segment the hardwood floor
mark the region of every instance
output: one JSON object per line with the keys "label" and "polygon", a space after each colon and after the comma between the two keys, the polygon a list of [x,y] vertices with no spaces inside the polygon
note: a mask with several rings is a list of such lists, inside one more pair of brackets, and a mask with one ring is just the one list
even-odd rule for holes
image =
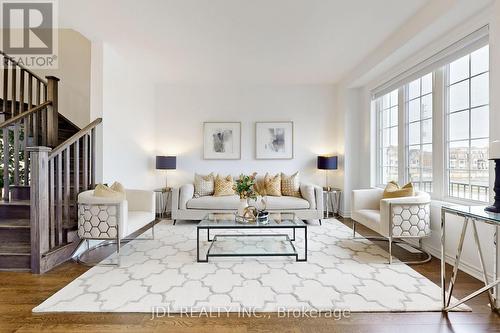
{"label": "hardwood floor", "polygon": [[[446,314],[438,312],[414,313],[355,313],[338,321],[331,318],[280,318],[275,314],[269,314],[262,318],[244,318],[234,314],[227,317],[214,318],[177,316],[168,318],[157,318],[152,320],[149,314],[124,313],[118,314],[101,313],[59,314],[33,314],[30,310],[86,271],[87,267],[71,262],[64,264],[50,272],[40,276],[24,273],[0,272],[0,332],[177,332],[181,333],[202,332],[315,332],[395,332],[399,333],[456,332],[500,332],[500,315],[489,310],[487,297],[482,295],[466,303],[472,308],[472,312],[458,312]],[[460,297],[481,286],[481,282],[461,272],[455,291],[456,297]],[[434,282],[439,284],[440,270],[439,260],[435,259],[426,264],[412,267]],[[365,235],[369,233],[366,229],[359,228],[359,232]],[[351,227],[351,221],[346,219],[345,224]],[[404,257],[405,253],[401,252],[395,255]],[[379,245],[385,247],[385,243]]]}

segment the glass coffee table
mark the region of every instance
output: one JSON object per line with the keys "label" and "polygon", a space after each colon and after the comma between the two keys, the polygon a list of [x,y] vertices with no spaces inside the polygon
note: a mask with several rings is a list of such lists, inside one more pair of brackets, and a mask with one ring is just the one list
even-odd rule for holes
{"label": "glass coffee table", "polygon": [[[267,223],[255,222],[241,223],[236,221],[236,216],[232,213],[209,213],[197,226],[197,262],[208,262],[210,257],[255,257],[260,256],[267,257],[288,256],[295,257],[295,261],[307,261],[307,225],[301,220],[295,217],[294,213],[271,213]],[[200,231],[206,230],[208,243],[210,242],[209,248],[204,256],[200,258]],[[299,259],[299,254],[295,245],[296,237],[296,229],[302,229],[304,237],[303,242],[303,255]],[[269,233],[268,230],[279,230],[283,232],[277,233]],[[233,233],[219,232],[223,230],[229,230]],[[292,235],[291,239],[287,231],[292,231]],[[259,233],[254,232],[259,229]]]}

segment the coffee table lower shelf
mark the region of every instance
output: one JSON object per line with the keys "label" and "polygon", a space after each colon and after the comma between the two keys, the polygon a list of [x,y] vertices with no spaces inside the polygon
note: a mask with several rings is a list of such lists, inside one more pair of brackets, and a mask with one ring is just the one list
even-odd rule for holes
{"label": "coffee table lower shelf", "polygon": [[[287,234],[221,234],[215,235],[210,240],[210,229],[206,228],[198,228],[197,233],[197,262],[204,263],[208,262],[209,258],[214,257],[295,257],[296,262],[302,262],[307,261],[307,228],[300,228],[304,230],[304,255],[300,258],[297,250],[294,244],[295,238],[295,228],[293,228],[293,239]],[[260,246],[238,248],[231,251],[224,250],[221,245],[236,238],[245,238],[262,240],[264,238],[283,238],[274,240],[270,243],[263,245],[270,245],[271,249]],[[200,256],[200,229],[207,229],[207,240],[211,243],[203,259]],[[248,240],[245,245],[248,245]]]}

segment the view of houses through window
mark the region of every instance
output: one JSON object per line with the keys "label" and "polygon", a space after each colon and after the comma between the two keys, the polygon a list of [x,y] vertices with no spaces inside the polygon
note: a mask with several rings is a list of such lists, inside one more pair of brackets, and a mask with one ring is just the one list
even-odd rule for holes
{"label": "view of houses through window", "polygon": [[447,77],[448,107],[447,113],[448,135],[447,145],[448,153],[448,195],[452,197],[482,201],[489,201],[489,163],[488,159],[489,151],[489,50],[486,46],[447,65]]}
{"label": "view of houses through window", "polygon": [[[440,180],[445,187],[444,193],[438,195],[461,199],[488,202],[489,195],[489,47],[485,46],[446,65],[444,69],[444,94],[441,112],[434,113],[433,73],[429,73],[377,99],[375,104],[377,115],[377,183],[383,185],[392,180],[403,182],[411,181],[417,189],[433,193],[433,181]],[[444,115],[446,124],[445,145],[437,143],[444,154],[446,170],[436,172],[433,168],[433,118],[436,114]],[[399,126],[398,118],[401,113],[405,120],[403,131],[405,140],[404,144],[398,144]],[[400,92],[405,96],[403,105],[397,104]],[[400,149],[404,149],[405,161],[398,160]],[[405,170],[404,177],[399,174],[400,167]],[[436,175],[444,179],[435,179]]]}

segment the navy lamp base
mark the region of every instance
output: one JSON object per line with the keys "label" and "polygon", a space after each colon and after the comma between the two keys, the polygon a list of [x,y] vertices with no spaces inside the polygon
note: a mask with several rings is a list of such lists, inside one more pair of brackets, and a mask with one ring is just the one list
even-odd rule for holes
{"label": "navy lamp base", "polygon": [[494,159],[495,163],[495,175],[494,192],[495,190],[494,204],[485,208],[485,211],[496,213],[500,213],[500,159]]}

